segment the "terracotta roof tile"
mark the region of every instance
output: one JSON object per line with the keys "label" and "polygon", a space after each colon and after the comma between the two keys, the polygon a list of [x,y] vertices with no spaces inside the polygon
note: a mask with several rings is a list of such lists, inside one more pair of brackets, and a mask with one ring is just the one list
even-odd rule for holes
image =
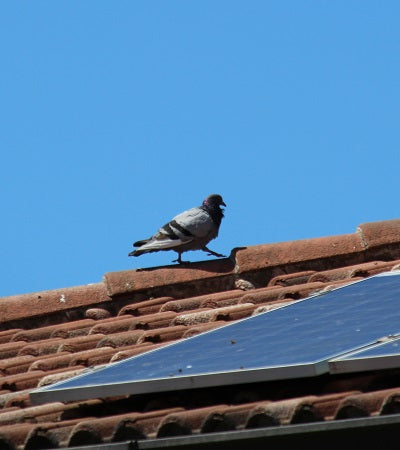
{"label": "terracotta roof tile", "polygon": [[104,440],[110,441],[114,440],[114,435],[118,433],[120,436],[118,440],[122,440],[145,437],[149,434],[154,434],[161,418],[174,412],[180,411],[184,408],[170,408],[144,413],[136,413],[113,415],[109,417],[82,421],[75,427],[71,434],[69,445],[88,445],[96,443],[100,443]]}
{"label": "terracotta roof tile", "polygon": [[374,261],[372,262],[366,263],[334,269],[319,272],[314,274],[309,278],[308,282],[315,282],[319,281],[323,282],[343,280],[351,279],[359,277],[365,277],[369,276],[386,271],[390,270],[393,266],[393,262],[387,263],[389,262]]}
{"label": "terracotta roof tile", "polygon": [[115,362],[129,357],[138,355],[147,351],[155,349],[170,343],[173,341],[165,343],[158,344],[154,344],[151,342],[145,342],[137,344],[130,346],[124,347],[124,349],[115,353],[115,349],[110,360],[110,362]]}
{"label": "terracotta roof tile", "polygon": [[27,449],[38,449],[49,448],[66,447],[71,433],[75,425],[79,422],[79,418],[75,420],[65,420],[61,423],[55,422],[48,422],[37,424],[33,426],[26,438],[24,446]]}
{"label": "terracotta roof tile", "polygon": [[313,406],[313,402],[317,399],[313,396],[294,398],[274,402],[270,402],[263,406],[258,406],[252,413],[247,424],[247,427],[253,427],[256,421],[260,421],[259,414],[266,416],[263,420],[267,423],[278,425],[283,425],[291,423],[304,423],[317,421],[323,419],[319,415],[317,410]]}
{"label": "terracotta roof tile", "polygon": [[97,344],[97,347],[110,347],[117,348],[138,343],[139,338],[143,335],[144,331],[135,331],[133,332],[129,331],[117,333],[111,335],[107,335],[100,340]]}
{"label": "terracotta roof tile", "polygon": [[29,370],[41,370],[46,372],[59,369],[60,368],[68,367],[73,359],[76,358],[76,353],[64,352],[59,353],[46,355],[39,358],[34,358],[34,361],[29,365]]}
{"label": "terracotta roof tile", "polygon": [[361,238],[365,249],[369,249],[375,247],[386,246],[388,247],[394,243],[395,248],[399,249],[400,222],[399,218],[394,220],[389,220],[382,222],[365,223],[358,226],[357,233]]}
{"label": "terracotta roof tile", "polygon": [[35,341],[29,344],[24,343],[24,345],[19,349],[18,354],[21,355],[27,355],[40,356],[57,352],[61,343],[64,341],[61,337],[57,338],[52,338],[45,340]]}
{"label": "terracotta roof tile", "polygon": [[201,408],[197,408],[193,410],[185,410],[180,412],[176,412],[166,415],[159,424],[157,437],[176,436],[202,432],[200,431],[207,417],[211,414],[215,414],[222,410],[225,410],[230,406],[226,405],[214,406]]}
{"label": "terracotta roof tile", "polygon": [[58,352],[55,354],[51,354],[41,355],[39,358],[35,357],[29,366],[28,371],[35,370],[42,370],[46,371],[55,370],[64,367],[63,365],[59,364],[53,366],[50,362],[56,358],[65,358],[72,355],[68,352]]}
{"label": "terracotta roof tile", "polygon": [[235,277],[235,282],[234,284],[237,289],[245,291],[250,290],[255,288],[254,284],[248,280],[245,279],[240,277],[241,276],[237,275]]}
{"label": "terracotta roof tile", "polygon": [[286,287],[301,284],[307,283],[312,275],[316,274],[317,272],[313,270],[309,271],[299,272],[280,275],[274,277],[269,281],[268,286],[281,286]]}
{"label": "terracotta roof tile", "polygon": [[[320,420],[329,420],[333,419],[342,401],[349,396],[354,395],[360,393],[357,391],[346,391],[337,393],[318,396],[308,398],[308,403],[310,406],[310,410],[312,409],[314,417]],[[299,416],[296,421],[301,421]],[[303,407],[303,413],[306,411]]]}
{"label": "terracotta roof tile", "polygon": [[29,422],[36,422],[38,421],[37,417],[50,415],[55,416],[59,416],[67,407],[62,403],[51,403],[44,405],[30,407],[23,409],[18,408],[13,411],[4,412],[0,413],[0,425],[6,425],[24,421]]}
{"label": "terracotta roof tile", "polygon": [[172,323],[175,325],[192,325],[202,323],[218,321],[222,320],[225,321],[235,320],[250,316],[256,307],[251,302],[238,305],[234,305],[226,307],[211,309],[200,309],[195,312],[180,315],[175,318]]}
{"label": "terracotta roof tile", "polygon": [[265,304],[262,304],[256,308],[254,310],[252,315],[260,314],[266,312],[276,309],[289,304],[293,303],[293,301],[287,300],[283,301],[279,301],[269,302]]}
{"label": "terracotta roof tile", "polygon": [[387,394],[379,412],[381,413],[379,414],[396,414],[400,413],[400,396],[399,389],[397,388],[392,392],[387,392]]}
{"label": "terracotta roof tile", "polygon": [[11,341],[33,341],[42,340],[54,337],[68,337],[71,331],[76,330],[87,329],[95,323],[93,320],[87,319],[86,320],[74,321],[69,322],[64,324],[59,324],[42,327],[36,329],[28,330],[22,330],[14,334]]}
{"label": "terracotta roof tile", "polygon": [[233,273],[234,267],[233,261],[229,259],[223,260],[214,260],[203,262],[190,264],[190,271],[182,266],[175,266],[175,270],[171,270],[170,267],[163,267],[155,269],[132,270],[117,272],[113,272],[105,274],[104,279],[110,297],[122,294],[153,290],[157,291],[157,288],[162,288],[164,292],[166,286],[178,286],[185,285],[181,288],[186,289],[188,284],[195,288],[198,283],[206,282],[211,285],[215,279],[215,285],[230,285],[229,281],[224,281]]}
{"label": "terracotta roof tile", "polygon": [[[25,319],[30,317],[41,316],[59,311],[64,311],[81,306],[96,305],[108,302],[112,299],[107,295],[106,288],[103,283],[99,283],[91,285],[74,287],[43,292],[5,297],[1,299],[0,320],[1,324],[19,319]],[[25,308],[28,303],[30,308]]]}
{"label": "terracotta roof tile", "polygon": [[[72,371],[70,368],[63,368],[55,370],[44,372],[47,374],[38,378],[38,382],[36,387],[41,387],[61,381],[72,377],[78,375],[86,370],[88,368],[76,365]],[[41,371],[36,371],[39,372]]]}
{"label": "terracotta roof tile", "polygon": [[293,286],[283,287],[276,287],[278,286],[256,289],[245,294],[240,300],[240,303],[254,303],[254,304],[270,302],[286,299],[298,299],[306,297],[323,288],[324,284],[320,282],[314,282],[312,283],[306,283]]}
{"label": "terracotta roof tile", "polygon": [[198,297],[192,297],[194,298],[190,298],[170,301],[163,305],[160,311],[164,312],[167,311],[173,311],[177,313],[179,313],[183,311],[191,311],[196,310],[201,307],[201,299],[200,301]]}
{"label": "terracotta roof tile", "polygon": [[362,417],[379,414],[384,411],[385,404],[393,403],[393,399],[399,400],[400,392],[400,388],[391,388],[393,389],[382,390],[375,392],[361,393],[350,395],[343,399],[336,412],[335,419],[349,418],[354,417]]}
{"label": "terracotta roof tile", "polygon": [[156,437],[160,422],[164,416],[183,410],[182,408],[171,408],[148,412],[141,414],[135,414],[122,418],[116,426],[114,431],[112,440],[115,441],[126,439],[134,439],[146,437]]}
{"label": "terracotta roof tile", "polygon": [[14,425],[2,426],[0,428],[0,448],[7,450],[12,450],[16,448],[23,448],[26,440],[29,434],[37,425],[31,423],[25,424],[23,423],[13,424]]}
{"label": "terracotta roof tile", "polygon": [[122,316],[122,320],[117,320],[118,318],[114,318],[98,321],[101,323],[98,323],[90,329],[89,334],[100,334],[105,335],[117,333],[126,331],[130,330],[132,325],[134,324],[136,319],[131,316]]}
{"label": "terracotta roof tile", "polygon": [[196,298],[200,301],[199,307],[208,308],[214,308],[227,306],[234,305],[238,303],[239,299],[243,297],[245,293],[240,290],[230,290],[228,291],[215,293],[201,296]]}
{"label": "terracotta roof tile", "polygon": [[0,344],[6,343],[10,342],[14,335],[23,330],[19,328],[17,329],[12,329],[1,331],[0,332]]}
{"label": "terracotta roof tile", "polygon": [[32,388],[36,387],[39,379],[44,375],[44,371],[32,371],[30,372],[26,372],[14,375],[15,374],[6,376],[0,378],[0,385],[1,389],[8,389],[14,391]]}
{"label": "terracotta roof tile", "polygon": [[166,311],[164,312],[155,313],[151,314],[143,315],[139,317],[135,318],[131,326],[130,330],[139,329],[148,330],[153,329],[167,327],[172,323],[177,314],[171,311]]}
{"label": "terracotta roof tile", "polygon": [[[104,347],[100,347],[98,348],[71,354],[71,358],[69,366],[74,367],[80,365],[88,367],[96,366],[101,364],[105,364],[111,361],[111,359],[115,354],[115,348],[106,346]],[[136,343],[134,347],[137,347]]]}
{"label": "terracotta roof tile", "polygon": [[185,311],[197,310],[200,308],[215,308],[219,306],[227,306],[235,304],[239,301],[240,298],[244,296],[244,292],[239,290],[228,290],[228,291],[191,297],[183,299],[168,301],[160,308],[160,311],[174,311],[178,313]]}
{"label": "terracotta roof tile", "polygon": [[0,375],[9,375],[23,372],[27,371],[30,366],[35,360],[34,355],[25,355],[21,356],[18,356],[1,360],[0,361]]}
{"label": "terracotta roof tile", "polygon": [[30,398],[30,390],[28,389],[26,390],[22,390],[15,393],[10,394],[7,401],[4,403],[2,411],[3,412],[9,408],[16,408],[14,407],[22,408],[30,406],[33,406],[31,401]]}
{"label": "terracotta roof tile", "polygon": [[105,319],[111,317],[111,313],[107,309],[101,308],[90,308],[85,311],[85,317],[91,319],[96,320],[100,320]]}
{"label": "terracotta roof tile", "polygon": [[201,429],[201,433],[210,433],[222,431],[237,430],[243,429],[245,425],[250,412],[256,404],[254,403],[247,403],[239,405],[230,405],[226,407],[221,407],[207,414],[202,424]]}
{"label": "terracotta roof tile", "polygon": [[214,329],[227,324],[225,321],[216,321],[214,322],[204,323],[189,327],[188,328],[183,335],[184,339],[185,338],[191,337],[204,332],[207,331]]}
{"label": "terracotta roof tile", "polygon": [[68,338],[63,340],[60,344],[57,350],[59,352],[77,352],[93,348],[99,343],[104,336],[103,334],[92,334],[94,335],[82,336],[74,338]]}
{"label": "terracotta roof tile", "polygon": [[11,358],[19,355],[20,350],[26,346],[26,342],[22,341],[17,341],[19,342],[10,342],[2,344],[0,344],[0,360],[3,360],[7,358]]}
{"label": "terracotta roof tile", "polygon": [[29,389],[27,390],[21,390],[16,392],[6,391],[1,391],[4,392],[0,394],[0,405],[1,411],[5,408],[9,407],[14,405],[10,404],[12,405],[9,404],[12,403],[14,398],[19,398],[22,396],[28,395],[29,394],[31,390]]}
{"label": "terracotta roof tile", "polygon": [[284,265],[285,266],[306,262],[308,266],[312,266],[314,261],[316,268],[321,267],[321,263],[326,259],[331,258],[345,257],[350,258],[364,249],[361,237],[356,234],[344,235],[318,238],[272,244],[261,245],[237,250],[236,255],[237,272],[242,273]]}
{"label": "terracotta roof tile", "polygon": [[173,299],[173,297],[160,297],[131,304],[126,305],[120,310],[119,315],[128,314],[135,316],[150,314],[156,313],[160,311],[160,309],[164,304]]}
{"label": "terracotta roof tile", "polygon": [[187,329],[188,328],[184,326],[177,325],[163,328],[153,329],[145,331],[142,334],[139,338],[137,342],[139,343],[150,342],[157,343],[170,341],[175,340],[181,338]]}
{"label": "terracotta roof tile", "polygon": [[400,412],[400,390],[397,370],[241,385],[162,393],[70,403],[51,403],[37,407],[31,404],[29,394],[32,389],[62,380],[81,373],[88,368],[127,358],[277,307],[381,272],[400,269],[400,220],[361,224],[355,233],[351,234],[234,249],[229,258],[185,265],[107,273],[101,283],[16,296],[0,298],[0,447],[22,450],[102,443],[244,429],[358,417],[367,417]]}

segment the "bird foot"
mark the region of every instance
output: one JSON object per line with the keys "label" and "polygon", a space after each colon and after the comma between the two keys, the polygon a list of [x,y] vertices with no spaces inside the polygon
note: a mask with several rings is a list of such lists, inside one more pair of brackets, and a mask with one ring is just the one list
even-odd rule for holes
{"label": "bird foot", "polygon": [[206,247],[204,247],[203,250],[206,251],[209,256],[223,257],[227,257],[225,255],[215,252]]}
{"label": "bird foot", "polygon": [[174,260],[172,260],[172,262],[176,262],[180,264],[190,264],[190,261],[183,261],[179,258],[178,258]]}
{"label": "bird foot", "polygon": [[228,256],[214,252],[210,253],[207,253],[207,255],[211,256],[215,256],[221,258],[225,258]]}

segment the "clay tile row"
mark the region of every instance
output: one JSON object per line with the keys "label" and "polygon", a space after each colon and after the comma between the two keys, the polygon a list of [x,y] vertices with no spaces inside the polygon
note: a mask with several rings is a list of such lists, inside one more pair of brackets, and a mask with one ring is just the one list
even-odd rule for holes
{"label": "clay tile row", "polygon": [[[146,412],[127,412],[100,418],[81,418],[72,428],[70,422],[65,422],[65,432],[62,436],[68,446],[121,441],[131,439],[157,438],[232,430],[248,429],[280,425],[294,424],[353,417],[362,417],[378,414],[389,414],[398,410],[400,389],[388,389],[382,391],[367,393],[352,391],[317,396],[313,395],[275,401],[259,401],[235,405],[223,404],[187,409],[183,407],[174,407]],[[57,416],[62,410],[61,404],[53,403],[46,408],[40,407],[26,408],[24,415],[35,417],[43,416],[47,418],[51,415]],[[4,413],[4,419],[0,416],[0,422],[5,424],[20,417],[18,412]],[[73,412],[77,405],[73,404],[68,407]],[[53,427],[47,428],[51,434]]]}

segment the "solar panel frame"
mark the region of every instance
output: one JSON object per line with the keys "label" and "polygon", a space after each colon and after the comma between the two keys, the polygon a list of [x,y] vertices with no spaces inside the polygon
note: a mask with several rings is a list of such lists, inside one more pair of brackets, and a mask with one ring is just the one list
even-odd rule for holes
{"label": "solar panel frame", "polygon": [[[170,390],[181,390],[246,383],[251,383],[317,376],[329,371],[327,362],[320,361],[315,363],[253,369],[226,372],[198,374],[194,376],[182,376],[174,378],[163,378],[135,380],[130,382],[122,382],[103,386],[97,385],[89,386],[85,385],[72,388],[58,388],[55,384],[53,390],[40,389],[31,393],[33,402],[38,404],[56,400],[59,401],[70,401],[136,394],[163,392]],[[96,373],[96,368],[74,378],[78,380],[80,376]],[[104,390],[106,386],[107,396]]]}
{"label": "solar panel frame", "polygon": [[377,342],[373,344],[333,359],[329,361],[329,371],[333,374],[357,372],[400,368],[400,337],[395,337],[389,336],[381,342]]}
{"label": "solar panel frame", "polygon": [[[380,285],[387,286],[391,284],[396,287],[400,304],[400,277],[390,279],[389,275],[400,275],[391,272],[366,279],[283,306],[277,309],[232,323],[222,327],[110,365],[32,392],[31,399],[35,403],[58,400],[67,401],[90,398],[205,387],[232,384],[316,376],[330,372],[329,360],[367,345],[371,345],[384,334],[395,334],[400,332],[400,325],[388,325],[379,314],[380,301],[376,302],[367,292],[380,293],[382,297],[388,297],[388,292],[378,290]],[[372,315],[367,321],[356,313],[369,305]],[[393,309],[387,313],[392,317],[397,314],[400,322],[400,305],[388,303]],[[212,371],[203,370],[211,360]],[[245,356],[250,363],[240,363],[241,358],[246,361]],[[306,345],[300,339],[308,338]],[[160,363],[158,358],[164,358]],[[134,370],[133,376],[129,370]]]}

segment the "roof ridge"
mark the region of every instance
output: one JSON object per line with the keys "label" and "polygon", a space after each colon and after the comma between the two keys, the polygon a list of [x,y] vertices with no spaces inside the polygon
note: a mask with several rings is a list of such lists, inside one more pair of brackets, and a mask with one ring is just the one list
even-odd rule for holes
{"label": "roof ridge", "polygon": [[375,260],[388,261],[400,258],[400,219],[382,221],[360,224],[354,233],[234,248],[228,258],[181,265],[162,266],[145,269],[137,269],[106,273],[101,282],[85,285],[11,296],[0,298],[0,331],[13,326],[17,327],[21,320],[40,318],[40,325],[53,324],[55,315],[59,315],[58,322],[85,318],[86,308],[100,305],[108,311],[115,311],[126,305],[159,297],[168,297],[179,299],[240,288],[244,290],[266,286],[273,278],[296,272],[328,270],[344,266],[356,265]]}

